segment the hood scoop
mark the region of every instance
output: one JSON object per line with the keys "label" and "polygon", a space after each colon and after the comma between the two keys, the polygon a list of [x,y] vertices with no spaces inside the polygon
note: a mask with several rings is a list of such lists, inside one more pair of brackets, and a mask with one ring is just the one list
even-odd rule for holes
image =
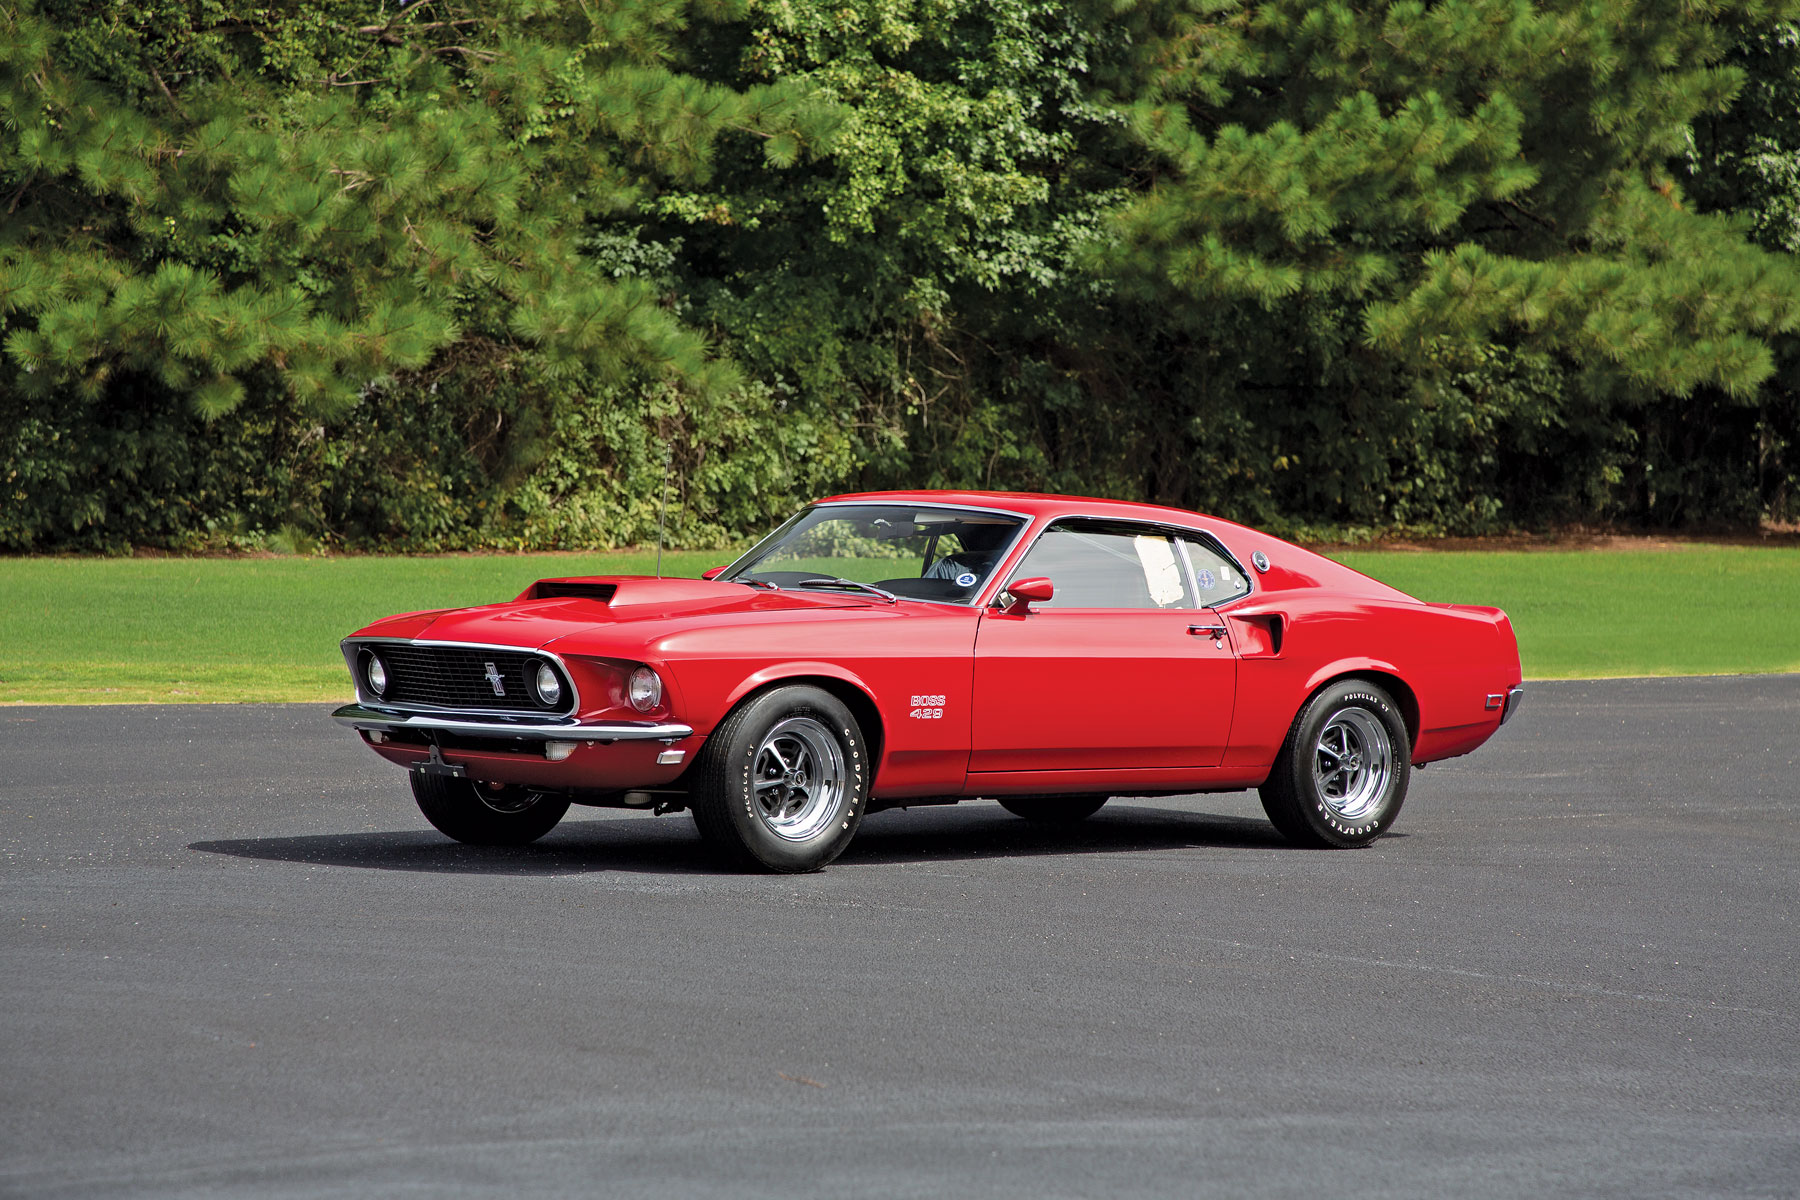
{"label": "hood scoop", "polygon": [[[869,606],[870,599],[853,593],[794,590],[768,591],[740,585],[691,579],[619,576],[554,578],[535,581],[513,601],[428,614],[429,623],[410,635],[421,640],[465,643],[476,646],[546,647],[562,638],[634,624],[659,636],[657,622],[672,618],[719,614],[797,611]],[[573,652],[611,654],[613,649],[577,649]]]}
{"label": "hood scoop", "polygon": [[553,619],[581,625],[709,612],[834,608],[867,603],[867,598],[839,592],[792,590],[771,592],[728,583],[673,577],[618,576],[614,577],[569,577],[541,579],[528,586],[512,603],[526,605],[506,614],[504,604],[463,611],[497,621]]}
{"label": "hood scoop", "polygon": [[583,599],[605,604],[611,601],[617,590],[617,584],[609,582],[596,582],[574,579],[543,579],[534,583],[520,599],[556,599],[560,598]]}

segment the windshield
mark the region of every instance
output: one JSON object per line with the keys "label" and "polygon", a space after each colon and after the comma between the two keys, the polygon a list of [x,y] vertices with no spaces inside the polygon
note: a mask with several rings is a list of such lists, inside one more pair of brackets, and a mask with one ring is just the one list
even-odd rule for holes
{"label": "windshield", "polygon": [[807,508],[753,549],[720,579],[782,587],[846,590],[846,584],[868,584],[899,597],[954,603],[972,602],[1026,522],[1022,518],[977,510],[944,507],[846,504]]}

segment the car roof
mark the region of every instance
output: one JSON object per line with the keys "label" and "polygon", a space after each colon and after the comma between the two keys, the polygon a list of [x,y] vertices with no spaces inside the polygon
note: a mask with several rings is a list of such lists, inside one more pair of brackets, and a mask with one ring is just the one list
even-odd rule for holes
{"label": "car roof", "polygon": [[1218,520],[1187,510],[1153,504],[1091,497],[1019,492],[944,490],[908,490],[842,494],[823,498],[819,503],[845,502],[943,504],[1002,509],[1032,518],[1071,515],[1151,521],[1203,527]]}
{"label": "car roof", "polygon": [[910,490],[855,493],[826,497],[816,503],[842,502],[962,505],[1002,510],[1035,520],[1074,516],[1150,522],[1200,531],[1217,539],[1237,560],[1241,569],[1259,549],[1272,560],[1271,566],[1255,568],[1260,588],[1324,587],[1349,595],[1419,603],[1411,596],[1330,559],[1262,531],[1217,517],[1157,504],[1055,494],[959,490]]}

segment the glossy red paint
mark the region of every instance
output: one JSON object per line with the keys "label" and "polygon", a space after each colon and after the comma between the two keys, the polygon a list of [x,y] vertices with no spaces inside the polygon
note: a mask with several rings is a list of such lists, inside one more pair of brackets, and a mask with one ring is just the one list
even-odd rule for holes
{"label": "glossy red paint", "polygon": [[[626,730],[615,740],[588,736],[558,761],[548,756],[555,732],[460,734],[467,712],[385,705],[359,677],[359,703],[338,718],[368,732],[400,718],[436,723],[425,731],[396,730],[373,750],[401,766],[424,761],[436,740],[442,759],[481,781],[565,792],[582,802],[611,803],[630,790],[679,795],[708,736],[745,699],[771,685],[804,681],[824,687],[846,703],[862,727],[876,765],[872,790],[876,806],[912,799],[1059,793],[1132,793],[1234,790],[1263,784],[1301,707],[1321,687],[1349,676],[1369,679],[1391,694],[1406,718],[1414,764],[1465,754],[1492,736],[1522,675],[1512,626],[1498,609],[1425,603],[1278,538],[1225,521],[1165,507],[1088,498],[980,492],[894,492],[835,497],[822,501],[968,507],[1014,513],[1029,523],[970,604],[894,601],[854,591],[764,590],[729,581],[611,577],[539,581],[510,603],[386,617],[345,641],[353,672],[359,648],[399,642],[535,652],[562,668],[580,701],[566,721]],[[1039,535],[1062,518],[1087,518],[1197,534],[1225,550],[1252,583],[1248,595],[1213,607],[1136,610],[1001,606],[995,602]],[[660,703],[646,711],[631,705],[625,682],[639,664],[656,670],[665,688]]]}

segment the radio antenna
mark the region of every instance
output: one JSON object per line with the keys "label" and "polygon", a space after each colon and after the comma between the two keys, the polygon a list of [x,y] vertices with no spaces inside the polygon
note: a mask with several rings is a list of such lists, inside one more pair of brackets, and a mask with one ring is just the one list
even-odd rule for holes
{"label": "radio antenna", "polygon": [[672,461],[672,447],[665,446],[663,461],[663,477],[661,497],[659,504],[656,567],[656,576],[659,580],[662,576],[662,562],[667,494]]}

